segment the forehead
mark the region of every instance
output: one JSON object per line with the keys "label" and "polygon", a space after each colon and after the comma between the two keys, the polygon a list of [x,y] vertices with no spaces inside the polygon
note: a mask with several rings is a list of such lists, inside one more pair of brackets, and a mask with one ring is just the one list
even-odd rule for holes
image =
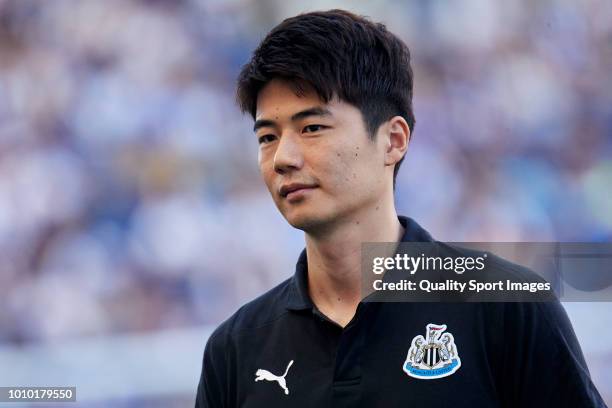
{"label": "forehead", "polygon": [[291,81],[280,79],[273,79],[264,86],[259,92],[257,97],[255,118],[259,119],[263,117],[277,116],[283,113],[288,113],[308,107],[328,105],[333,105],[333,101],[325,102],[316,92],[311,86],[305,83],[299,85]]}

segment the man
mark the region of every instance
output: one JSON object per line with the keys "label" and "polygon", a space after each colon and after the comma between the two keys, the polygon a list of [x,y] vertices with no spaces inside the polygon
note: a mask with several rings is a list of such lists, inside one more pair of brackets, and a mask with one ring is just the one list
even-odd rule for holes
{"label": "man", "polygon": [[356,407],[443,406],[468,407],[571,406],[604,406],[590,379],[580,348],[560,303],[399,303],[363,302],[361,287],[361,242],[433,242],[431,236],[410,218],[398,216],[394,206],[394,181],[408,146],[415,121],[412,109],[413,78],[408,47],[382,25],[340,10],[304,14],[285,20],[267,35],[239,76],[238,97],[241,108],[255,119],[254,129],[259,145],[259,165],[263,178],[278,209],[291,225],[305,232],[306,247],[299,258],[294,276],[242,308],[216,329],[207,342],[196,402],[197,407]]}

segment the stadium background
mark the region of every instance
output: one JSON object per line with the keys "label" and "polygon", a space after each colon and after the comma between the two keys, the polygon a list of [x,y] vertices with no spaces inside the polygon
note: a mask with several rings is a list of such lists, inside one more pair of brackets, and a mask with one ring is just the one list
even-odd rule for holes
{"label": "stadium background", "polygon": [[[346,8],[384,22],[410,45],[413,57],[417,125],[410,149],[398,177],[397,210],[416,219],[439,239],[449,241],[610,241],[612,234],[612,4],[607,0],[509,1],[346,1],[152,0],[146,1],[0,0],[0,385],[75,385],[81,407],[191,407],[200,371],[201,356],[208,332],[240,305],[290,275],[303,244],[301,232],[291,229],[276,211],[256,168],[257,145],[249,118],[241,116],[233,102],[234,78],[262,36],[285,17],[313,9]],[[609,405],[612,401],[612,303],[566,303],[595,381]]]}

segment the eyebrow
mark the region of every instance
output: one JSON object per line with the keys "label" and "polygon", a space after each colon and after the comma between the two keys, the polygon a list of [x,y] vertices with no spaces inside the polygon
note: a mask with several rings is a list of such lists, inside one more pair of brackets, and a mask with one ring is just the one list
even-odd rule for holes
{"label": "eyebrow", "polygon": [[[327,108],[319,107],[314,107],[307,109],[303,110],[292,115],[290,119],[293,122],[297,121],[313,116],[332,116],[332,113]],[[253,129],[254,132],[263,127],[276,127],[276,122],[272,120],[266,119],[260,119],[255,122]]]}

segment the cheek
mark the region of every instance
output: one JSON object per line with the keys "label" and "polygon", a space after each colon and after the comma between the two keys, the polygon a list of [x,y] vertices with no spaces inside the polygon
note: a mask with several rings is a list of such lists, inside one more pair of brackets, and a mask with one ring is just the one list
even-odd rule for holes
{"label": "cheek", "polygon": [[323,170],[336,190],[350,190],[352,195],[357,192],[367,185],[374,184],[378,184],[385,178],[384,167],[381,157],[378,157],[376,149],[369,146],[351,146],[334,150],[332,155],[324,163],[325,168]]}
{"label": "cheek", "polygon": [[260,152],[258,162],[259,167],[259,171],[262,177],[264,182],[269,189],[271,189],[275,172],[271,163],[267,159],[265,155],[263,157]]}
{"label": "cheek", "polygon": [[353,188],[353,184],[363,177],[362,160],[361,154],[358,149],[352,147],[347,148],[338,148],[331,150],[331,154],[324,160],[321,161],[322,170],[335,189],[349,189]]}

